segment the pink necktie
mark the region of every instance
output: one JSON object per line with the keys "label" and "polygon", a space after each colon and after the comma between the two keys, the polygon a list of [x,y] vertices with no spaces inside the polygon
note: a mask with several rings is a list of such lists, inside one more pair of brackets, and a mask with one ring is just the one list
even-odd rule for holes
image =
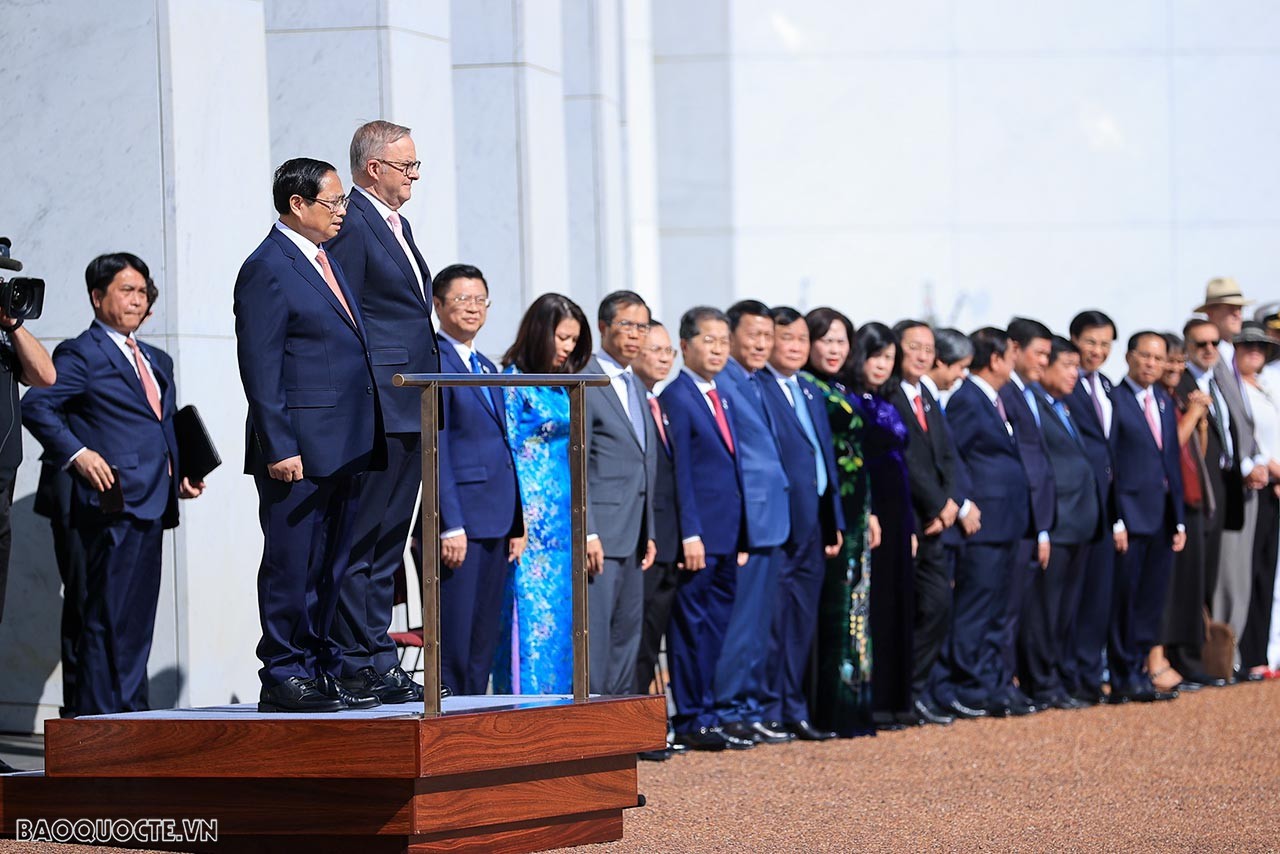
{"label": "pink necktie", "polygon": [[129,337],[125,339],[133,354],[135,364],[144,393],[157,419],[162,419],[161,403],[159,392],[144,362],[137,343],[133,338]]}
{"label": "pink necktie", "polygon": [[[406,257],[420,287],[424,287],[420,270],[403,232],[403,227],[400,215],[396,212],[392,212],[387,216],[387,221],[390,226],[397,241]],[[424,298],[430,303],[430,295],[424,292]]]}
{"label": "pink necktie", "polygon": [[323,250],[317,250],[317,260],[322,270],[324,279],[333,293],[348,315],[354,322],[354,319],[348,304],[337,282],[326,254]]}
{"label": "pink necktie", "polygon": [[1009,419],[1005,408],[1001,399],[997,395],[995,402],[995,406],[1002,421],[1008,423]]}
{"label": "pink necktie", "polygon": [[658,400],[654,397],[649,397],[648,403],[661,440],[664,446],[667,446],[667,438],[662,418],[662,414]]}
{"label": "pink necktie", "polygon": [[1163,448],[1162,434],[1159,417],[1156,407],[1153,388],[1149,388],[1146,393],[1145,410],[1146,418],[1157,447],[1162,450]]}

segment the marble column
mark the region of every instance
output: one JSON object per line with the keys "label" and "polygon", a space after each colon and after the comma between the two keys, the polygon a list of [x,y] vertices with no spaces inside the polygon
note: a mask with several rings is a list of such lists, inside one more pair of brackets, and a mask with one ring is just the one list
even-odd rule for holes
{"label": "marble column", "polygon": [[665,311],[662,297],[658,224],[656,115],[652,23],[652,5],[650,0],[618,0],[622,17],[622,61],[621,118],[628,242],[628,264],[631,287],[645,297],[655,317],[672,326],[679,320]]}
{"label": "marble column", "polygon": [[571,290],[570,276],[566,176],[564,83],[562,75],[562,21],[560,0],[453,0],[452,29],[455,143],[457,171],[459,259],[484,270],[494,302],[478,344],[487,354],[500,355],[510,343],[525,307],[542,292]]}

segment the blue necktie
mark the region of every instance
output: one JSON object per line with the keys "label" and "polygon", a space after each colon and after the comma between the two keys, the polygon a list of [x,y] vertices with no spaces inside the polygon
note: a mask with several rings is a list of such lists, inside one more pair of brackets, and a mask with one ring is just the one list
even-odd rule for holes
{"label": "blue necktie", "polygon": [[1023,388],[1023,394],[1038,429],[1041,428],[1040,415],[1033,390],[1029,386]]}
{"label": "blue necktie", "polygon": [[793,376],[786,379],[787,385],[791,392],[791,402],[805,434],[815,453],[815,458],[817,481],[817,491],[820,496],[825,494],[828,483],[824,452],[822,446],[819,442],[807,403],[796,378]]}
{"label": "blue necktie", "polygon": [[[473,351],[470,356],[471,373],[481,375],[489,373],[480,361],[477,354]],[[487,407],[492,411],[496,411],[494,405],[490,389],[486,387],[478,389]]]}
{"label": "blue necktie", "polygon": [[628,405],[628,416],[640,447],[645,450],[645,429],[643,417],[641,410],[643,404],[637,393],[634,374],[629,371],[624,371],[621,375],[627,391]]}
{"label": "blue necktie", "polygon": [[1055,400],[1052,405],[1054,410],[1073,439],[1078,439],[1076,431],[1070,420],[1069,415],[1064,403],[1060,400]]}

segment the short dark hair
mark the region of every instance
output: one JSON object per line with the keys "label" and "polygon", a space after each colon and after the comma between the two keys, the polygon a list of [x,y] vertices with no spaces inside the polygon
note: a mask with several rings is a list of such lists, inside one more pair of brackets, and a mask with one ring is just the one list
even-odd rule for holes
{"label": "short dark hair", "polygon": [[[555,372],[576,373],[582,370],[590,359],[592,348],[592,336],[585,313],[574,301],[559,293],[547,293],[541,295],[531,304],[522,317],[515,340],[502,359],[503,366],[513,365],[525,373],[550,373]],[[564,365],[557,368],[553,365],[556,349],[555,334],[558,325],[566,319],[574,319],[580,326],[579,339]]]}
{"label": "short dark hair", "polygon": [[1200,317],[1191,317],[1184,325],[1182,334],[1185,338],[1189,337],[1192,330],[1205,326],[1212,326],[1217,333],[1217,326],[1206,318]]}
{"label": "short dark hair", "polygon": [[729,320],[725,313],[716,308],[708,306],[695,306],[684,313],[681,318],[679,328],[679,338],[683,341],[690,341],[699,334],[699,327],[702,322],[709,320],[724,322],[727,326]]}
{"label": "short dark hair", "polygon": [[432,282],[432,296],[441,299],[446,295],[454,280],[462,278],[478,279],[484,284],[486,295],[488,291],[488,284],[479,268],[468,264],[454,264],[441,269],[435,276]]}
{"label": "short dark hair", "polygon": [[1051,344],[1048,364],[1052,365],[1064,354],[1072,354],[1079,355],[1079,349],[1073,342],[1066,338],[1059,335],[1054,335],[1050,340]]}
{"label": "short dark hair", "polygon": [[895,324],[891,329],[900,342],[904,332],[914,328],[926,328],[932,330],[929,324],[923,321],[911,319],[904,319]]}
{"label": "short dark hair", "polygon": [[951,366],[963,360],[974,356],[975,349],[972,340],[958,329],[952,328],[935,329],[935,361],[944,365]]}
{"label": "short dark hair", "polygon": [[1027,347],[1032,340],[1039,339],[1049,340],[1053,339],[1053,334],[1049,328],[1041,322],[1029,318],[1013,317],[1007,329],[1007,337],[1022,347]]}
{"label": "short dark hair", "polygon": [[885,385],[891,385],[900,375],[902,351],[894,332],[883,323],[872,321],[865,324],[858,329],[855,343],[852,349],[851,362],[852,367],[851,388],[881,394],[881,388],[872,388],[866,385],[864,374],[864,366],[869,359],[892,345],[895,349],[893,370]]}
{"label": "short dark hair", "polygon": [[146,264],[140,257],[128,252],[115,252],[100,255],[91,260],[86,268],[85,275],[87,290],[91,296],[94,290],[105,292],[116,275],[124,269],[133,268],[145,279],[146,293],[149,304],[153,303],[158,296],[158,292]]}
{"label": "short dark hair", "polygon": [[633,291],[627,290],[617,290],[605,296],[598,308],[597,318],[598,322],[608,325],[612,323],[619,309],[629,306],[636,305],[645,307],[649,311],[647,304],[641,296]]}
{"label": "short dark hair", "polygon": [[275,172],[273,180],[273,200],[276,211],[282,216],[290,213],[290,200],[295,194],[307,200],[314,200],[320,191],[320,186],[326,174],[337,171],[333,165],[325,161],[302,157],[288,160],[281,164]]}
{"label": "short dark hair", "polygon": [[[850,352],[837,374],[828,378],[850,385],[850,371],[853,364],[853,349],[856,338],[856,330],[851,320],[843,313],[831,307],[824,306],[810,310],[805,316],[810,335],[811,343],[822,339],[837,322],[843,325],[850,344]],[[827,377],[829,376],[810,360],[806,364],[806,370],[818,376]]]}
{"label": "short dark hair", "polygon": [[1139,331],[1131,335],[1127,343],[1127,352],[1135,352],[1140,344],[1141,339],[1148,337],[1154,337],[1160,339],[1163,343],[1164,339],[1162,334],[1153,330],[1148,329]]}
{"label": "short dark hair", "polygon": [[731,332],[736,331],[741,320],[745,316],[763,317],[772,321],[772,316],[767,305],[760,301],[752,299],[746,299],[734,303],[726,312]]}
{"label": "short dark hair", "polygon": [[1185,354],[1187,348],[1184,338],[1173,332],[1166,332],[1161,335],[1166,341],[1167,354],[1177,350]]}
{"label": "short dark hair", "polygon": [[993,356],[1002,356],[1007,352],[1009,337],[1005,331],[995,327],[983,327],[973,332],[969,337],[974,349],[973,370],[989,369]]}
{"label": "short dark hair", "polygon": [[776,306],[769,310],[770,317],[774,320],[775,325],[788,326],[793,324],[805,317],[795,308],[788,306]]}
{"label": "short dark hair", "polygon": [[649,324],[651,328],[665,328],[664,324],[659,320],[651,316],[650,319]]}
{"label": "short dark hair", "polygon": [[1107,326],[1111,328],[1113,338],[1118,336],[1118,330],[1113,320],[1106,314],[1099,310],[1086,310],[1077,314],[1071,321],[1069,327],[1070,338],[1078,338],[1086,329]]}

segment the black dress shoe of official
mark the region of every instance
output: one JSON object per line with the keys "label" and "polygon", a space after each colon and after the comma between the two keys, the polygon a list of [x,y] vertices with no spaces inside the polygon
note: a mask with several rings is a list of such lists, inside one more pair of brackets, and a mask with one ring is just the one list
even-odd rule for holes
{"label": "black dress shoe of official", "polygon": [[1076,710],[1085,707],[1085,704],[1063,693],[1051,696],[1045,700],[1045,704],[1055,709],[1062,710]]}
{"label": "black dress shoe of official", "polygon": [[823,741],[836,738],[837,734],[833,732],[818,729],[812,725],[808,720],[788,724],[786,728],[800,740],[809,741]]}
{"label": "black dress shoe of official", "polygon": [[955,720],[955,716],[946,713],[931,704],[926,703],[922,700],[916,700],[913,707],[915,716],[925,724],[940,725],[944,726],[952,724]]}
{"label": "black dress shoe of official", "polygon": [[648,751],[642,751],[637,754],[638,760],[651,761],[665,761],[671,758],[672,752],[668,747],[663,749]]}
{"label": "black dress shoe of official", "polygon": [[968,719],[974,719],[990,716],[990,712],[985,708],[977,708],[969,706],[957,700],[953,700],[943,707],[946,711],[954,714],[957,718]]}
{"label": "black dress shoe of official", "polygon": [[715,728],[713,731],[717,732],[725,742],[726,749],[733,750],[746,750],[753,749],[756,743],[753,737],[748,737],[744,738],[736,736],[724,731],[723,728]]}
{"label": "black dress shoe of official", "polygon": [[745,721],[736,721],[724,724],[721,726],[721,733],[726,736],[731,736],[740,739],[754,742],[758,741],[756,734],[749,723]]}
{"label": "black dress shoe of official", "polygon": [[1011,693],[1011,705],[1017,705],[1024,706],[1029,709],[1029,713],[1033,714],[1046,710],[1050,707],[1049,704],[1033,698],[1024,693],[1019,687],[1013,686]]}
{"label": "black dress shoe of official", "polygon": [[683,733],[677,733],[675,737],[675,743],[683,745],[692,750],[719,751],[726,749],[727,743],[721,733],[709,728],[705,727]]}
{"label": "black dress shoe of official", "polygon": [[335,677],[330,674],[323,674],[316,679],[317,690],[328,697],[341,701],[347,709],[366,709],[380,706],[381,702],[374,694],[365,689],[353,690],[346,687]]}
{"label": "black dress shoe of official", "polygon": [[[926,721],[921,717],[913,706],[908,710],[900,712],[894,714],[893,723],[900,729],[925,725]],[[880,729],[883,722],[877,722],[877,728]]]}
{"label": "black dress shoe of official", "polygon": [[883,732],[887,732],[902,731],[908,728],[908,724],[894,720],[890,721],[880,722],[875,724],[875,730]]}
{"label": "black dress shoe of official", "polygon": [[408,688],[395,686],[389,683],[371,666],[366,666],[359,669],[355,676],[339,680],[343,687],[355,694],[371,694],[384,704],[400,704],[421,701],[421,692],[416,693]]}
{"label": "black dress shoe of official", "polygon": [[291,677],[272,687],[262,686],[258,708],[259,713],[330,713],[344,710],[347,706],[338,699],[328,696],[320,691],[314,680]]}
{"label": "black dress shoe of official", "polygon": [[687,745],[673,741],[673,736],[669,736],[667,747],[671,754],[676,755],[686,753],[689,749]]}
{"label": "black dress shoe of official", "polygon": [[[399,665],[393,667],[381,675],[382,681],[392,688],[405,692],[407,699],[391,701],[383,699],[383,703],[394,702],[424,702],[424,692],[423,687],[412,679]],[[452,692],[447,687],[441,686],[441,698],[450,696]]]}
{"label": "black dress shoe of official", "polygon": [[749,726],[757,743],[774,744],[787,743],[795,739],[795,735],[784,730],[778,730],[760,721],[750,722]]}
{"label": "black dress shoe of official", "polygon": [[1199,691],[1205,687],[1203,684],[1185,679],[1173,688],[1180,693],[1193,693]]}
{"label": "black dress shoe of official", "polygon": [[1184,672],[1184,681],[1187,681],[1199,684],[1205,687],[1219,688],[1227,686],[1228,680],[1221,678],[1212,677],[1205,673],[1193,671],[1194,672]]}

